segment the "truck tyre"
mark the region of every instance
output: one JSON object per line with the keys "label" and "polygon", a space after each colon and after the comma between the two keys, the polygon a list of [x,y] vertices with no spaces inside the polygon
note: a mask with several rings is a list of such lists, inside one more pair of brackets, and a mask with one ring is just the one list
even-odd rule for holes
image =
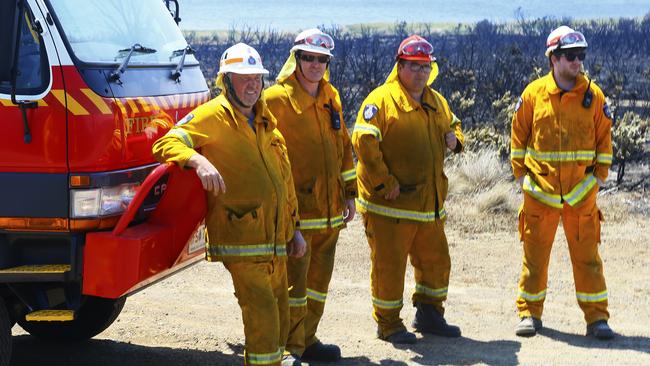
{"label": "truck tyre", "polygon": [[10,362],[11,357],[12,343],[12,337],[11,330],[12,326],[8,311],[5,305],[4,300],[0,298],[0,366],[8,366]]}
{"label": "truck tyre", "polygon": [[89,296],[84,299],[79,310],[75,314],[75,320],[63,322],[33,321],[29,322],[22,319],[17,322],[22,328],[33,336],[44,339],[75,341],[87,340],[102,332],[112,324],[118,316],[123,308],[127,297],[115,299],[109,299]]}

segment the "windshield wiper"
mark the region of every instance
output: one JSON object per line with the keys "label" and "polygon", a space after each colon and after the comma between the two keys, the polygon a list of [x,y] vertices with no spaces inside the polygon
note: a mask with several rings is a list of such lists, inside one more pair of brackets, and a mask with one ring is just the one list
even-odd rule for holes
{"label": "windshield wiper", "polygon": [[175,70],[170,74],[171,79],[178,82],[182,73],[185,60],[185,56],[188,54],[195,54],[195,50],[188,44],[184,49],[181,49],[173,51],[170,60],[175,57],[182,56]]}
{"label": "windshield wiper", "polygon": [[114,70],[110,75],[109,80],[115,82],[119,83],[121,75],[125,72],[128,66],[131,56],[135,53],[149,54],[157,52],[155,49],[142,46],[138,43],[136,43],[128,49],[124,49],[118,50],[119,53],[116,59],[123,53],[128,51],[126,57],[119,67]]}

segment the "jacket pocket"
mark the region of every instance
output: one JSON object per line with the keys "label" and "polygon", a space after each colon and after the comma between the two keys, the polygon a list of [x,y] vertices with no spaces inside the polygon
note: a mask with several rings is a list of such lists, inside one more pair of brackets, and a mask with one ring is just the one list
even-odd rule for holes
{"label": "jacket pocket", "polygon": [[[403,184],[405,185],[400,185],[400,193],[397,199],[399,206],[404,208],[413,210],[424,209],[427,205],[423,191],[426,184],[421,184],[409,185]],[[431,192],[431,198],[435,197],[436,192]]]}
{"label": "jacket pocket", "polygon": [[248,203],[240,203],[225,205],[222,210],[220,220],[223,224],[219,229],[221,240],[221,242],[226,244],[235,243],[258,244],[264,244],[266,237],[266,231],[264,223],[264,211],[262,205],[258,202],[250,202]]}
{"label": "jacket pocket", "polygon": [[579,215],[578,240],[581,245],[586,245],[590,246],[600,243],[600,232],[601,228],[602,214],[599,209],[595,209],[592,213],[584,215]]}
{"label": "jacket pocket", "polygon": [[440,183],[440,196],[442,201],[441,204],[441,208],[440,206],[441,210],[446,200],[448,192],[448,188],[449,184],[448,182],[448,178],[444,172],[444,170],[441,175]]}
{"label": "jacket pocket", "polygon": [[518,229],[520,243],[524,241],[524,219],[523,208],[523,204],[519,207],[518,214]]}
{"label": "jacket pocket", "polygon": [[311,212],[317,209],[317,202],[315,188],[316,190],[316,185],[314,180],[310,182],[301,186],[302,187],[297,187],[296,192],[299,204],[299,213],[305,212],[306,213]]}
{"label": "jacket pocket", "polygon": [[549,103],[542,103],[539,107],[534,110],[534,114],[532,126],[532,136],[531,136],[534,148],[544,150],[554,145],[557,134],[556,122],[551,108]]}
{"label": "jacket pocket", "polygon": [[546,233],[548,230],[544,225],[544,216],[532,213],[527,213],[523,210],[521,210],[520,217],[519,229],[520,233],[520,238],[523,242],[532,243],[536,243],[540,242],[540,236],[546,235]]}

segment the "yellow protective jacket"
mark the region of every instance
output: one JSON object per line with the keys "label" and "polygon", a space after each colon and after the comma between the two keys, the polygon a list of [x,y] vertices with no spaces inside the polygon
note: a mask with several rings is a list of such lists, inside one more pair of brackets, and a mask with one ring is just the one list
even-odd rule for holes
{"label": "yellow protective jacket", "polygon": [[[580,73],[573,89],[567,92],[562,91],[557,85],[551,73],[529,84],[524,91],[516,107],[512,122],[511,141],[511,162],[515,179],[524,176],[523,190],[536,199],[552,207],[562,208],[564,201],[573,206],[582,201],[592,188],[597,185],[596,177],[604,181],[608,174],[608,169],[612,162],[611,123],[611,115],[602,91],[594,82],[590,85],[586,77]],[[591,105],[587,108],[582,105],[588,86],[592,97]]]}
{"label": "yellow protective jacket", "polygon": [[[338,91],[326,80],[321,80],[317,97],[313,97],[306,92],[293,74],[265,91],[265,98],[269,108],[278,121],[278,128],[282,133],[286,140],[300,212],[300,229],[322,231],[329,227],[340,227],[344,225],[342,215],[345,208],[345,200],[357,197],[356,176],[353,162],[351,141],[343,119],[341,102]],[[338,117],[338,125],[333,127],[332,112]]]}
{"label": "yellow protective jacket", "polygon": [[207,191],[208,211],[206,222],[208,237],[208,247],[207,260],[212,261],[268,261],[274,256],[286,256],[286,243],[291,239],[297,219],[297,205],[289,163],[282,137],[276,128],[276,121],[262,99],[253,107],[256,112],[253,122],[256,132],[249,126],[247,117],[232,106],[223,94],[192,111],[153,146],[153,155],[160,161],[174,161],[183,167],[190,157],[200,151],[220,172],[226,185],[226,192],[215,196]]}
{"label": "yellow protective jacket", "polygon": [[[444,135],[453,130],[459,142],[455,152],[461,152],[464,140],[459,119],[452,113],[445,98],[431,88],[425,88],[421,103],[417,103],[405,90],[395,74],[384,84],[373,91],[364,101],[358,115],[352,137],[353,145],[358,158],[357,171],[359,194],[357,205],[360,212],[370,212],[385,216],[422,222],[429,222],[446,217],[444,203],[447,194],[448,184],[443,168],[444,157],[447,149]],[[390,201],[384,199],[385,194],[393,190],[398,183],[400,187],[400,194],[396,200]]]}

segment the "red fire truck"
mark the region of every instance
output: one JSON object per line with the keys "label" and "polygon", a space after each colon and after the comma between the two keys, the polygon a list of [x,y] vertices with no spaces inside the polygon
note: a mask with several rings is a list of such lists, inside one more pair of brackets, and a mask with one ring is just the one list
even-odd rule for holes
{"label": "red fire truck", "polygon": [[177,0],[2,0],[0,6],[0,366],[8,365],[11,357],[11,328],[17,323],[34,337],[62,339],[88,339],[106,329],[119,315],[127,296],[200,260],[204,255],[203,217],[205,213],[204,194],[196,175],[173,166],[156,164],[151,155],[151,145],[189,111],[209,99],[209,91],[196,59],[174,20],[179,21]]}

